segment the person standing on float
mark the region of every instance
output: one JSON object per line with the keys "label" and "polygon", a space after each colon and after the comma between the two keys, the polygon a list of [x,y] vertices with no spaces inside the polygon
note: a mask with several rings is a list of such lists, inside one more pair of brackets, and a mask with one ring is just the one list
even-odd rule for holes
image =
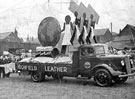
{"label": "person standing on float", "polygon": [[95,21],[93,20],[94,18],[93,14],[90,15],[91,20],[91,24],[90,25],[92,34],[91,32],[91,39],[93,39],[94,43],[98,43],[97,42],[96,38],[94,34],[95,25]]}
{"label": "person standing on float", "polygon": [[78,40],[79,40],[80,33],[79,28],[80,28],[81,18],[79,20],[78,16],[78,12],[76,11],[74,12],[75,20],[73,25],[74,29],[73,27],[73,33],[70,41],[73,46],[74,50],[77,50],[80,45]]}
{"label": "person standing on float", "polygon": [[97,43],[94,33],[95,23],[95,21],[93,21],[93,15],[91,13],[90,18],[92,20],[88,21],[90,22],[90,26],[88,31],[89,31],[87,36],[86,39],[87,44],[96,43]]}
{"label": "person standing on float", "polygon": [[82,33],[80,34],[83,34],[79,36],[81,37],[82,35],[83,44],[86,44],[86,38],[88,34],[87,30],[88,26],[88,20],[86,20],[86,13],[83,13],[83,24]]}
{"label": "person standing on float", "polygon": [[60,32],[65,35],[63,37],[62,46],[61,53],[67,55],[68,55],[69,47],[71,44],[70,39],[71,41],[71,33],[73,29],[72,22],[71,23],[71,18],[68,14],[65,18],[65,20],[62,31]]}

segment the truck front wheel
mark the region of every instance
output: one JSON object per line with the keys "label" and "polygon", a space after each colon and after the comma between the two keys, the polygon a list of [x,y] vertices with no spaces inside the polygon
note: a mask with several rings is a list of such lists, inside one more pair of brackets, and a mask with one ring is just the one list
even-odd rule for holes
{"label": "truck front wheel", "polygon": [[105,69],[97,69],[95,72],[94,79],[97,85],[102,86],[100,87],[110,86],[112,82],[112,77],[110,73]]}
{"label": "truck front wheel", "polygon": [[31,79],[35,82],[41,82],[41,81],[45,80],[45,76],[44,73],[34,72],[31,74]]}

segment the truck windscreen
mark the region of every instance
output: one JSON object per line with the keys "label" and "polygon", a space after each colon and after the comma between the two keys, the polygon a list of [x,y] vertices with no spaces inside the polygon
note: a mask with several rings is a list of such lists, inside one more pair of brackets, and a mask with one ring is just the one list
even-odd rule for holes
{"label": "truck windscreen", "polygon": [[104,46],[95,46],[95,47],[96,54],[108,54],[109,52],[108,47]]}

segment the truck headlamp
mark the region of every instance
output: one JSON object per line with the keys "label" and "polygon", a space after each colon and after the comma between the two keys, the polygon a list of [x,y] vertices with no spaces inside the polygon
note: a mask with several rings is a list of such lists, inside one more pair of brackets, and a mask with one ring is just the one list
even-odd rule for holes
{"label": "truck headlamp", "polygon": [[123,66],[125,65],[125,64],[123,60],[121,62],[122,67]]}

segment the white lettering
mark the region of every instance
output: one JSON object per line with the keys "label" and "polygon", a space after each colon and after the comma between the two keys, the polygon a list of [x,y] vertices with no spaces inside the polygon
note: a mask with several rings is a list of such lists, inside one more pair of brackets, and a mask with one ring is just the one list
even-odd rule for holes
{"label": "white lettering", "polygon": [[36,71],[37,70],[37,66],[28,66],[28,70]]}
{"label": "white lettering", "polygon": [[18,69],[25,70],[29,70],[36,71],[37,70],[37,66],[34,66],[22,65],[19,64],[18,67]]}
{"label": "white lettering", "polygon": [[52,72],[67,72],[67,67],[62,67],[50,66],[46,66],[45,64],[44,69],[45,67],[45,71]]}

